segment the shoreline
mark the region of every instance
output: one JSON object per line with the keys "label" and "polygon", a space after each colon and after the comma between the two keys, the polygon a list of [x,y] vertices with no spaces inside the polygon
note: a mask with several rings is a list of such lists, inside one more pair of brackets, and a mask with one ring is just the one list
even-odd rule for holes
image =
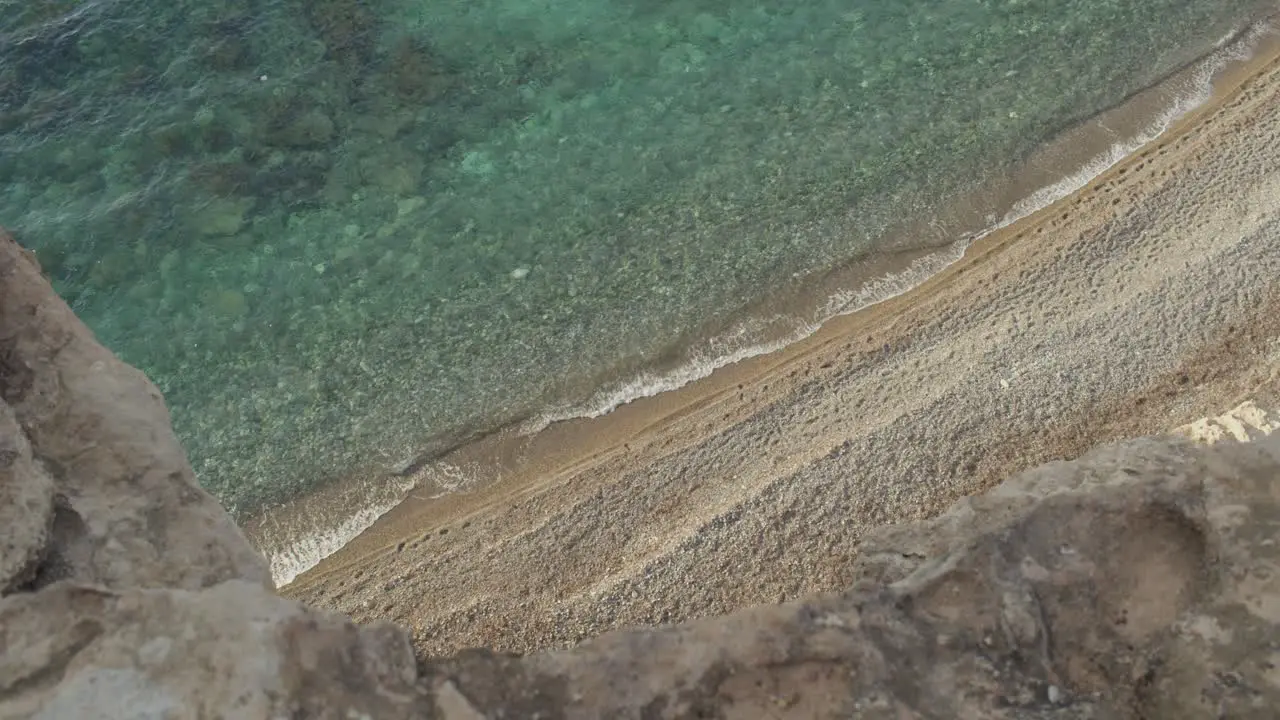
{"label": "shoreline", "polygon": [[670,623],[847,587],[861,537],[872,527],[931,516],[1023,468],[1076,455],[1101,441],[1164,432],[1230,405],[1280,365],[1280,174],[1280,151],[1271,140],[1280,129],[1280,56],[1271,35],[1251,60],[1220,85],[1214,97],[1171,130],[1061,201],[982,239],[956,264],[904,295],[840,318],[785,351],[739,363],[685,388],[627,405],[602,418],[553,425],[522,451],[507,447],[507,475],[474,493],[403,502],[351,544],[284,589],[286,595],[363,620],[389,619],[413,628],[416,649],[429,656],[480,644],[511,653],[565,646],[616,627]]}
{"label": "shoreline", "polygon": [[[743,378],[758,377],[844,331],[841,320],[873,310],[900,296],[925,294],[929,285],[945,280],[956,267],[971,263],[1013,226],[1034,222],[1035,216],[1099,180],[1108,171],[1095,167],[1101,160],[1112,170],[1151,138],[1153,128],[1167,136],[1212,107],[1247,77],[1260,58],[1274,52],[1275,36],[1263,37],[1260,20],[1223,39],[1210,53],[1117,105],[1066,131],[1019,164],[1016,172],[964,195],[931,221],[917,220],[900,233],[928,231],[926,225],[952,239],[939,250],[885,256],[871,273],[865,260],[828,272],[803,293],[794,293],[777,314],[798,321],[769,343],[752,345],[698,367],[686,362],[665,374],[659,371],[603,388],[587,401],[480,437],[417,465],[402,477],[389,477],[374,471],[338,483],[244,523],[247,533],[284,568],[276,573],[282,585],[324,556],[367,553],[398,540],[380,527],[403,527],[400,517],[425,513],[408,507],[429,503],[437,513],[453,514],[455,505],[470,506],[489,493],[477,488],[518,485],[549,474],[562,473],[599,459],[601,447],[619,447],[644,427],[665,421],[674,412],[692,412]],[[1253,58],[1244,61],[1230,54],[1241,45],[1252,48]],[[1025,206],[1038,198],[1050,204],[1026,214]],[[450,501],[447,494],[462,491],[466,500]],[[1196,102],[1192,95],[1203,90],[1210,94]],[[993,207],[1004,219],[990,222]],[[921,263],[934,265],[926,273],[918,270]],[[1116,154],[1121,145],[1130,145],[1127,153]]]}
{"label": "shoreline", "polygon": [[667,624],[849,587],[861,540],[874,527],[931,516],[1029,466],[1072,457],[1103,441],[1161,433],[1232,406],[1280,366],[1280,146],[1280,57],[1271,41],[1236,78],[1183,123],[1060,203],[978,242],[962,261],[909,294],[842,318],[787,351],[744,362],[689,387],[629,405],[604,418],[554,425],[539,437],[545,456],[513,454],[507,477],[473,493],[402,503],[346,548],[284,589],[284,595],[366,621],[384,618],[409,627],[419,655],[433,656],[479,645],[514,653],[566,646],[622,626]]}

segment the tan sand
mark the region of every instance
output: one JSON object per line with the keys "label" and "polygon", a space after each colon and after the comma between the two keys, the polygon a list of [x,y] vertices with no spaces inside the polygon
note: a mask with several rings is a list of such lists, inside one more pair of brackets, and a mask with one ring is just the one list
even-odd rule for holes
{"label": "tan sand", "polygon": [[906,295],[831,322],[814,336],[780,352],[739,363],[676,392],[632,403],[601,419],[560,423],[531,439],[496,438],[458,451],[447,461],[501,472],[499,480],[477,490],[429,500],[425,488],[347,547],[285,589],[286,594],[364,621],[385,617],[411,628],[419,650],[436,655],[478,645],[519,652],[570,644],[615,627],[673,622],[846,587],[861,538],[872,526],[938,514],[961,496],[982,491],[1015,471],[1122,437],[1162,432],[1236,403],[1280,362],[1280,67],[1270,47],[1201,111],[1081,191],[971,247],[964,260]]}

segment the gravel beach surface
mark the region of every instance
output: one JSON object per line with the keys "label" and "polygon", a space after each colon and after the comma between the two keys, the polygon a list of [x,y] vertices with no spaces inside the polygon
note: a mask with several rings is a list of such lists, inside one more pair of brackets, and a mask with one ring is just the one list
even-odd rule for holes
{"label": "gravel beach surface", "polygon": [[435,498],[418,493],[347,547],[284,589],[286,595],[366,621],[384,618],[411,628],[418,651],[434,655],[480,645],[514,653],[566,646],[613,628],[675,622],[847,587],[862,536],[873,526],[938,514],[963,495],[980,492],[1020,469],[1079,454],[1097,443],[1170,429],[1232,405],[1280,365],[1280,67],[1262,57],[1238,82],[1190,118],[1073,195],[977,243],[963,260],[908,294],[830,323],[813,337],[779,352],[730,367],[683,390],[633,403],[606,417],[558,425],[502,457],[502,479],[474,490]]}

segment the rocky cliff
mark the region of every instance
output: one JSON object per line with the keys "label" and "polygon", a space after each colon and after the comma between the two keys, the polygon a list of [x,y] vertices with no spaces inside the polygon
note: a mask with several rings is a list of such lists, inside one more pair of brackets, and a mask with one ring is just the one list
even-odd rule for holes
{"label": "rocky cliff", "polygon": [[569,650],[516,658],[475,651],[448,658],[415,658],[405,632],[388,624],[362,627],[274,595],[263,563],[227,516],[194,482],[155,386],[102,348],[47,285],[32,257],[0,233],[0,718],[690,718],[1146,718],[1273,717],[1280,702],[1280,453],[1273,419],[1247,408],[1204,425],[1210,439],[1241,433],[1256,442],[1205,447],[1184,438],[1138,439],[1024,473],[930,521],[883,529],[863,543],[857,584],[850,591],[676,626],[611,633]]}

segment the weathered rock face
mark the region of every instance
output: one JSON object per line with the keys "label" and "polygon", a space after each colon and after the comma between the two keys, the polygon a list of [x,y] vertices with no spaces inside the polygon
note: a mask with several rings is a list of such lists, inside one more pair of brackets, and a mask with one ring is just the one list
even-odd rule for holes
{"label": "weathered rock face", "polygon": [[0,716],[58,719],[119,718],[414,718],[413,704],[420,702],[413,654],[407,636],[392,625],[359,628],[336,616],[311,612],[296,603],[274,596],[257,583],[231,580],[202,591],[147,589],[116,591],[75,583],[60,582],[36,593],[14,595],[0,604],[0,708]]}
{"label": "weathered rock face", "polygon": [[0,523],[4,536],[0,566],[0,592],[38,588],[63,578],[115,587],[167,587],[197,589],[236,577],[270,584],[266,566],[216,501],[199,487],[173,432],[159,391],[139,372],[121,362],[95,341],[91,333],[52,291],[33,258],[0,229],[0,503]]}
{"label": "weathered rock face", "polygon": [[1183,439],[1141,439],[1024,473],[930,521],[880,530],[863,542],[857,585],[848,592],[671,627],[611,633],[570,650],[517,658],[476,651],[445,659],[414,659],[406,634],[391,625],[361,627],[273,595],[263,567],[225,515],[194,484],[154,387],[99,348],[10,240],[0,242],[0,583],[0,718],[615,718],[1273,718],[1280,703],[1280,434],[1247,431],[1255,443],[1202,447]]}
{"label": "weathered rock face", "polygon": [[54,512],[54,485],[52,479],[35,465],[30,446],[11,409],[0,401],[0,528],[4,529],[0,539],[0,595],[9,592],[32,579],[46,555]]}

